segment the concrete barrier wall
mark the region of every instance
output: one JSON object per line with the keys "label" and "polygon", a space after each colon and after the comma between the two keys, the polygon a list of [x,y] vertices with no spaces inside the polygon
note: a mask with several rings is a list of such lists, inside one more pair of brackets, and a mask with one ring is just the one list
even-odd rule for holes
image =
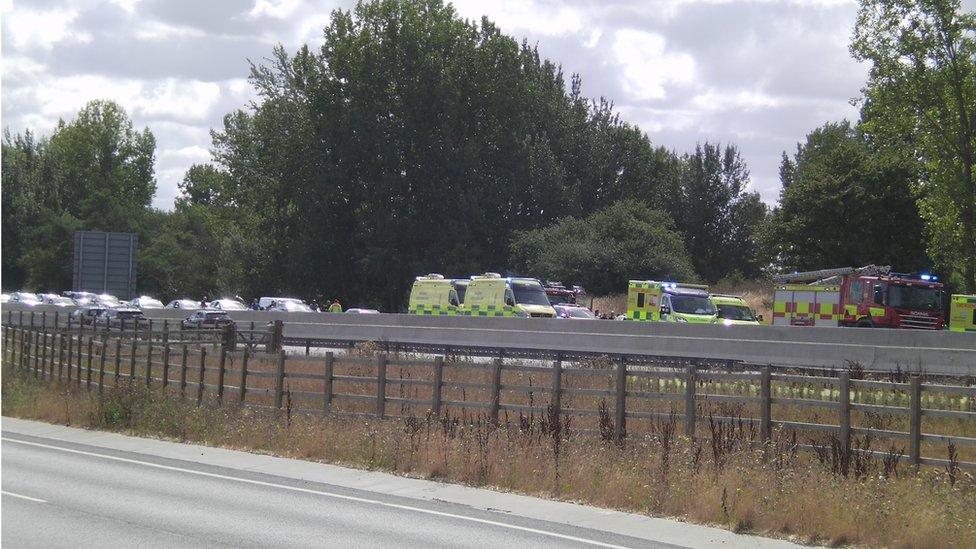
{"label": "concrete barrier wall", "polygon": [[[845,368],[850,360],[858,362],[866,369],[922,371],[937,375],[976,376],[976,335],[963,333],[853,328],[700,325],[623,321],[456,317],[431,317],[396,314],[287,313],[260,311],[238,311],[228,313],[237,323],[262,327],[272,320],[284,320],[284,335],[288,339],[374,341],[416,344],[489,347],[502,348],[731,360],[779,366]],[[56,310],[61,317],[72,309],[43,306],[30,308],[8,303],[2,308],[3,322],[8,322],[7,310],[19,319],[19,311],[46,312],[50,323]],[[146,316],[156,320],[180,321],[189,312],[167,309],[146,310]]]}

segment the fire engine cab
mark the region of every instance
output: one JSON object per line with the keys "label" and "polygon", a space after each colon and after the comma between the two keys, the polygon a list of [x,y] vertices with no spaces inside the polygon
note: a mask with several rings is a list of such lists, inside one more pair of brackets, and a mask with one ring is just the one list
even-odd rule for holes
{"label": "fire engine cab", "polygon": [[871,265],[867,267],[831,269],[774,276],[775,290],[773,317],[773,325],[876,327],[938,330],[945,326],[944,297],[943,287],[934,276],[893,273],[888,266],[879,267]]}

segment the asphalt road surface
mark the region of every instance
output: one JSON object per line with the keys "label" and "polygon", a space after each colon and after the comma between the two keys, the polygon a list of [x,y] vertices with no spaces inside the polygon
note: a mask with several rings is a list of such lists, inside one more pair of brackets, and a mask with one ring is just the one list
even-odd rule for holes
{"label": "asphalt road surface", "polygon": [[419,500],[270,475],[235,468],[210,465],[26,435],[4,431],[2,446],[2,541],[4,548],[151,547],[419,547],[424,549],[474,547],[510,548],[543,547],[678,547],[602,531],[518,517],[445,502]]}

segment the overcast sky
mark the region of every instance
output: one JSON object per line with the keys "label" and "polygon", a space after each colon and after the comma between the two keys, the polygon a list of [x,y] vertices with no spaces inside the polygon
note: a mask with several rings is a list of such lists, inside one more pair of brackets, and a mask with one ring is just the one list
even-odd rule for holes
{"label": "overcast sky", "polygon": [[[704,140],[736,143],[743,152],[753,176],[753,186],[770,203],[777,198],[779,153],[792,150],[807,132],[826,121],[857,117],[850,103],[865,80],[867,68],[851,60],[847,48],[856,10],[853,0],[455,0],[454,5],[463,17],[477,19],[486,14],[508,34],[537,43],[542,54],[562,65],[566,73],[581,73],[585,95],[608,97],[625,120],[638,124],[655,143],[683,153]],[[2,0],[2,125],[16,133],[26,128],[48,134],[60,118],[69,118],[89,100],[108,97],[124,105],[137,127],[149,126],[158,139],[156,207],[171,209],[181,178],[190,164],[209,161],[210,128],[220,126],[223,115],[246,104],[254,96],[246,80],[249,59],[267,58],[276,42],[292,49],[305,42],[316,47],[333,8],[349,9],[354,2],[343,0]],[[970,11],[976,0],[965,0]]]}

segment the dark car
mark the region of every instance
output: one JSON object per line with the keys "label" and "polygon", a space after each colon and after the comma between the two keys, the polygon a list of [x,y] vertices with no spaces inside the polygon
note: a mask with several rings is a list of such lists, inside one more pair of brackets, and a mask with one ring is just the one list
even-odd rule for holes
{"label": "dark car", "polygon": [[596,317],[590,310],[584,307],[573,305],[557,304],[553,306],[557,313],[557,318],[570,319],[595,319]]}
{"label": "dark car", "polygon": [[72,317],[75,321],[79,321],[83,325],[91,325],[101,321],[103,315],[107,309],[103,307],[93,307],[81,307],[72,312]]}
{"label": "dark car", "polygon": [[143,314],[141,310],[133,308],[118,308],[116,309],[107,309],[102,315],[99,320],[100,324],[107,322],[110,327],[125,327],[148,324],[148,318]]}
{"label": "dark car", "polygon": [[195,312],[181,322],[183,329],[222,328],[233,324],[233,320],[229,318],[227,312],[218,310],[200,310]]}

